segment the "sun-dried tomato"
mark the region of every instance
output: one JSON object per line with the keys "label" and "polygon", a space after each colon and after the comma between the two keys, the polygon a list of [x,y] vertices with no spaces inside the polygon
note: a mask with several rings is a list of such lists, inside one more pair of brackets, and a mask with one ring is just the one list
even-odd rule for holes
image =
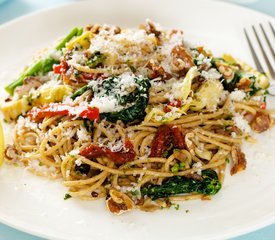
{"label": "sun-dried tomato", "polygon": [[177,148],[184,149],[185,147],[185,143],[184,138],[180,130],[177,126],[173,125],[161,125],[158,129],[158,130],[152,142],[151,148],[151,152],[150,157],[163,157],[164,154],[166,150],[168,150],[172,143],[173,147],[173,148]]}
{"label": "sun-dried tomato", "polygon": [[136,155],[132,144],[127,138],[122,149],[118,151],[115,152],[104,146],[100,146],[93,144],[90,145],[81,151],[80,154],[81,155],[85,157],[90,158],[106,157],[110,159],[112,161],[118,164],[122,164],[131,161],[133,161]]}

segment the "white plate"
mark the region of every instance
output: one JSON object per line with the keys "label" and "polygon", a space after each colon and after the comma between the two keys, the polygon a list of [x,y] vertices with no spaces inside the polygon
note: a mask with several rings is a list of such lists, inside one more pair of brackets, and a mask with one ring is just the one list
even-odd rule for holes
{"label": "white plate", "polygon": [[[52,181],[37,177],[19,168],[4,166],[0,171],[0,221],[24,231],[51,239],[147,239],[223,239],[239,235],[259,228],[275,222],[275,209],[274,205],[275,193],[275,159],[275,129],[263,134],[256,145],[245,144],[245,150],[248,161],[248,166],[246,171],[233,177],[227,176],[222,190],[210,201],[196,201],[183,203],[178,211],[172,209],[149,213],[136,211],[117,217],[113,216],[105,210],[104,201],[89,202],[72,199],[64,201],[63,197],[66,192],[60,181]],[[89,23],[103,23],[116,24],[128,27],[136,27],[148,17],[167,28],[179,28],[184,30],[188,41],[205,44],[216,53],[228,52],[252,64],[252,60],[243,35],[242,27],[261,22],[266,23],[269,19],[275,26],[275,21],[271,17],[239,7],[221,2],[207,1],[171,1],[145,0],[133,1],[121,0],[117,1],[95,0],[91,2],[80,2],[33,14],[19,19],[2,26],[0,30],[0,58],[1,86],[11,81],[26,62],[30,60],[32,54],[52,42],[55,38],[68,32],[72,27],[85,25]],[[5,135],[9,137],[10,131],[5,126]]]}

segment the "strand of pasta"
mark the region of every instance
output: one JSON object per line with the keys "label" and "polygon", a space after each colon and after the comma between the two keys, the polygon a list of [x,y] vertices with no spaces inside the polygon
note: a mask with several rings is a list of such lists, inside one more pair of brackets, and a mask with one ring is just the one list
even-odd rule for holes
{"label": "strand of pasta", "polygon": [[228,137],[224,135],[212,133],[212,132],[204,130],[201,128],[197,128],[193,131],[198,132],[209,137],[212,137],[224,142],[227,142],[240,144],[242,141],[242,139],[240,138],[236,138]]}
{"label": "strand of pasta", "polygon": [[205,142],[211,143],[226,150],[229,150],[230,152],[231,148],[230,146],[220,142],[211,138],[205,136],[199,133],[196,133],[196,134],[200,140],[204,141]]}

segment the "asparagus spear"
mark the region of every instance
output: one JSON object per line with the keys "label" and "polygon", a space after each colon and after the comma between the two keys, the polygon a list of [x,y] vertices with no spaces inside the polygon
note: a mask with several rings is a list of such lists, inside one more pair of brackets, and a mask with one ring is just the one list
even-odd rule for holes
{"label": "asparagus spear", "polygon": [[[19,78],[10,84],[5,87],[5,90],[11,95],[13,95],[14,91],[15,88],[22,85],[24,80],[27,76],[33,76],[38,74],[39,72],[46,73],[52,70],[52,66],[57,63],[60,62],[50,57],[52,56],[48,56],[45,58],[40,60],[33,65],[24,72],[23,72]],[[55,47],[55,50],[59,51],[63,48],[65,47],[66,43],[72,39],[75,36],[81,35],[83,30],[82,28],[73,28],[69,34]]]}
{"label": "asparagus spear", "polygon": [[71,99],[73,99],[73,100],[77,97],[81,95],[87,90],[90,88],[88,87],[90,86],[86,85],[80,88],[75,92],[71,95]]}

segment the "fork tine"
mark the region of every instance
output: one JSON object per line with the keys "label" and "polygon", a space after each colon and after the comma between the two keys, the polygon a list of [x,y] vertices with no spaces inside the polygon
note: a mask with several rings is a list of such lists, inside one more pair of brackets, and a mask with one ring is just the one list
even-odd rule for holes
{"label": "fork tine", "polygon": [[275,38],[275,31],[272,24],[271,23],[270,21],[269,24]]}
{"label": "fork tine", "polygon": [[270,50],[272,54],[274,61],[275,59],[275,53],[273,48],[270,42],[264,29],[262,25],[263,24],[259,24],[263,34]]}
{"label": "fork tine", "polygon": [[256,37],[258,43],[260,47],[262,53],[267,65],[269,72],[273,79],[275,79],[275,73],[269,60],[266,54],[261,42],[259,37],[256,31],[255,26],[252,26],[253,31]]}
{"label": "fork tine", "polygon": [[258,70],[259,71],[262,73],[264,73],[264,70],[259,60],[253,47],[249,37],[248,36],[246,29],[244,27],[244,32],[249,46],[252,56]]}

